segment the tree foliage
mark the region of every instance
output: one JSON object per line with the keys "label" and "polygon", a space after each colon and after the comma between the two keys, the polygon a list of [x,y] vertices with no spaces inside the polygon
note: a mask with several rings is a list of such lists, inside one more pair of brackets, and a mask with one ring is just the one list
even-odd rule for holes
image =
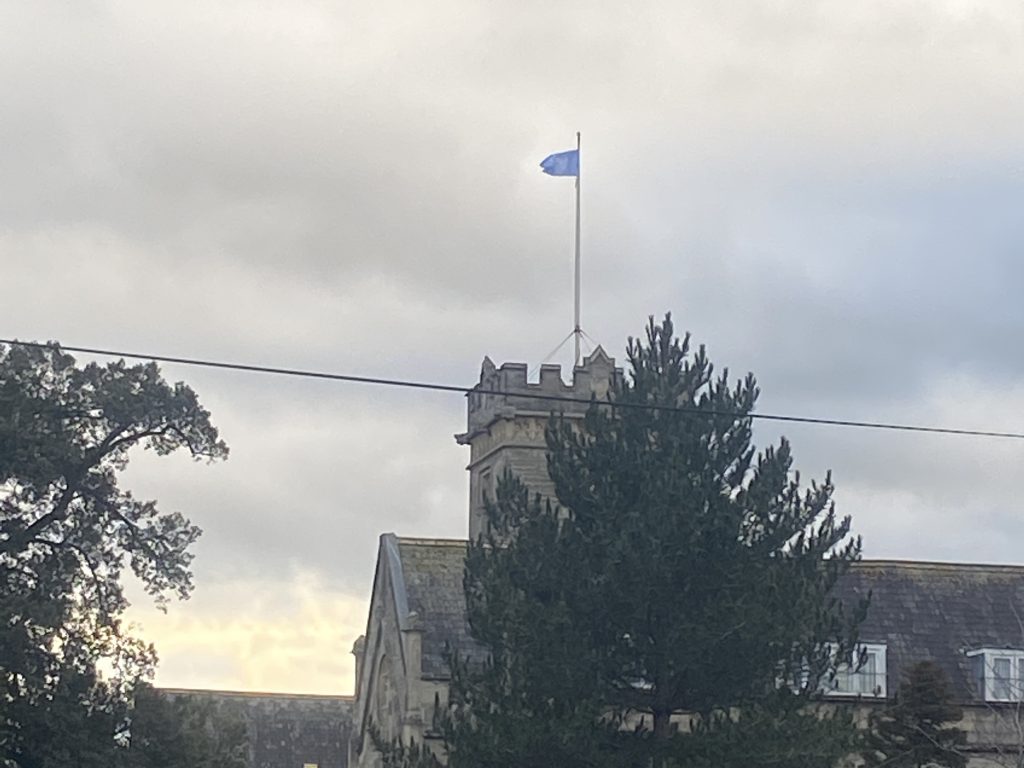
{"label": "tree foliage", "polygon": [[19,766],[90,765],[85,747],[76,761],[62,763],[59,735],[115,746],[124,729],[132,688],[151,671],[155,660],[153,649],[127,635],[120,619],[127,605],[121,575],[130,570],[160,605],[173,596],[187,597],[192,587],[189,548],[201,531],[180,514],[159,512],[155,502],[137,499],[117,484],[132,448],[141,447],[165,455],[184,448],[196,459],[222,459],[228,450],[193,391],[185,383],[167,384],[155,364],[127,365],[122,361],[80,366],[57,346],[14,346],[0,348],[0,617],[0,758]]}
{"label": "tree foliage", "polygon": [[950,681],[943,669],[933,661],[923,661],[910,668],[890,705],[872,714],[863,754],[865,765],[869,768],[876,766],[890,768],[922,768],[926,766],[953,768],[964,768],[968,762],[962,750],[966,742],[966,732],[952,724],[960,721],[964,714],[955,699]]}
{"label": "tree foliage", "polygon": [[380,759],[380,764],[385,768],[442,768],[442,764],[428,747],[422,743],[415,743],[406,744],[399,740],[388,739],[383,735],[376,723],[372,722],[367,726],[370,739]]}
{"label": "tree foliage", "polygon": [[651,320],[644,340],[628,342],[629,375],[613,387],[608,401],[594,401],[582,422],[555,413],[547,429],[548,465],[557,498],[554,503],[535,496],[516,477],[503,477],[488,508],[489,532],[468,548],[465,589],[472,636],[490,652],[486,665],[455,659],[446,732],[451,766],[758,766],[829,767],[854,748],[852,723],[846,715],[810,709],[823,681],[853,655],[866,604],[845,606],[833,597],[833,588],[860,553],[860,541],[850,537],[850,519],[835,516],[830,477],[803,490],[786,440],[758,454],[752,444],[752,414],[759,392],[752,374],[731,384],[727,370],[717,375],[702,346],[693,352],[688,337],[677,339],[669,316],[660,325]]}
{"label": "tree foliage", "polygon": [[227,705],[194,697],[174,696],[143,686],[136,695],[131,723],[130,746],[125,756],[127,768],[245,768],[248,764],[248,736],[246,723],[242,712]]}

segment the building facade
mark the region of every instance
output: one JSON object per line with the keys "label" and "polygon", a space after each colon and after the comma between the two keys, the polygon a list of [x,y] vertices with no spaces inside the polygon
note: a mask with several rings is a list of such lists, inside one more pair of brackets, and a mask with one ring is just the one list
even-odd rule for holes
{"label": "building facade", "polygon": [[172,700],[183,698],[195,703],[209,706],[219,713],[240,720],[245,725],[247,764],[252,768],[347,768],[352,721],[353,697],[308,694],[266,693],[167,688],[157,689],[163,697]]}
{"label": "building facade", "polygon": [[[840,587],[838,598],[852,601],[871,593],[871,607],[860,632],[866,660],[862,667],[839,675],[826,696],[844,706],[855,706],[863,717],[892,698],[906,670],[918,661],[931,660],[943,667],[966,714],[961,726],[968,731],[971,768],[1024,767],[1024,567],[890,561],[864,561],[857,564]],[[470,638],[462,582],[467,541],[403,538],[389,533],[381,536],[366,631],[353,647],[357,665],[348,760],[353,767],[376,768],[381,762],[374,738],[426,745],[442,754],[435,716],[447,705],[448,679],[446,649],[476,659],[485,653]],[[478,384],[468,396],[467,430],[455,439],[470,449],[468,469],[470,486],[469,533],[473,539],[484,531],[484,496],[493,492],[497,477],[507,469],[520,476],[531,489],[548,496],[554,491],[547,473],[544,430],[551,411],[560,411],[570,418],[582,418],[592,397],[603,399],[622,372],[600,347],[572,372],[572,382],[564,383],[559,366],[541,366],[539,382],[528,382],[526,365],[509,363],[498,367],[485,358]]]}

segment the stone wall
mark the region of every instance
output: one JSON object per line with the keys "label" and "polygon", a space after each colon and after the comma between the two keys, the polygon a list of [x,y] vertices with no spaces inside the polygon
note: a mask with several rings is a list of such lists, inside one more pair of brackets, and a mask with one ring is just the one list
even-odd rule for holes
{"label": "stone wall", "polygon": [[572,383],[564,383],[559,365],[541,365],[538,382],[529,382],[527,364],[507,362],[498,369],[488,357],[483,362],[479,382],[467,396],[467,432],[456,436],[458,443],[470,446],[470,498],[469,537],[475,540],[484,530],[484,498],[493,496],[497,479],[507,470],[518,476],[532,491],[550,498],[554,491],[547,469],[545,430],[551,412],[559,412],[570,418],[582,418],[589,406],[590,399],[604,400],[623,373],[599,346],[582,364],[572,369]]}

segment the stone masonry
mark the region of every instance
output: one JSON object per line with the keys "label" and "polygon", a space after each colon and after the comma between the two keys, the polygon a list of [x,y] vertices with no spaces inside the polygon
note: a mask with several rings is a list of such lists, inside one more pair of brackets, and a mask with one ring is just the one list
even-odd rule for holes
{"label": "stone masonry", "polygon": [[[493,496],[497,478],[507,470],[511,470],[533,491],[549,497],[553,495],[553,487],[547,471],[545,437],[545,428],[552,412],[559,412],[570,418],[582,419],[592,398],[603,400],[622,372],[600,346],[573,370],[572,384],[564,383],[559,365],[541,365],[539,382],[529,383],[526,363],[505,363],[498,369],[488,357],[483,360],[479,384],[468,394],[468,427],[466,432],[455,436],[458,443],[470,446],[470,502],[469,535],[473,541],[484,531],[484,498]],[[570,398],[574,400],[560,400],[552,398]]]}

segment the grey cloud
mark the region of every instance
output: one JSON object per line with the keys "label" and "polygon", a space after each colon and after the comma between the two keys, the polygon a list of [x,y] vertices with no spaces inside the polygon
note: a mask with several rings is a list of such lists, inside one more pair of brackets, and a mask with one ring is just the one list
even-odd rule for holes
{"label": "grey cloud", "polygon": [[371,578],[377,535],[387,529],[441,536],[465,536],[466,483],[462,469],[467,457],[451,436],[459,424],[463,404],[457,395],[403,396],[279,384],[271,391],[238,398],[243,408],[215,397],[204,399],[233,450],[225,465],[194,465],[182,457],[166,459],[139,454],[125,480],[139,496],[158,498],[164,510],[179,509],[205,530],[197,549],[196,576],[211,579],[286,577],[295,567],[316,568],[335,585],[352,592]]}
{"label": "grey cloud", "polygon": [[[1018,3],[787,2],[766,4],[473,3],[35,3],[0,7],[0,191],[1,335],[295,367],[472,385],[482,356],[535,363],[571,328],[572,184],[540,175],[536,162],[584,133],[584,328],[620,360],[626,335],[641,333],[646,315],[671,309],[720,364],[759,374],[765,412],[1010,427],[1016,418],[1023,310],[1016,294],[1020,279],[1024,13]],[[465,419],[461,399],[167,366],[167,375],[193,383],[235,451],[223,467],[140,457],[125,479],[138,493],[191,515],[206,529],[196,564],[200,587],[265,576],[264,591],[303,564],[349,595],[366,592],[378,533],[461,535],[466,515],[465,452],[450,441]],[[1018,531],[1012,460],[990,444],[794,427],[786,430],[809,477],[835,468],[842,507],[854,513],[872,553],[1004,560]],[[779,433],[764,425],[762,443]]]}
{"label": "grey cloud", "polygon": [[[37,69],[34,78],[10,83],[26,121],[42,124],[12,160],[27,183],[7,203],[28,222],[44,207],[46,221],[104,221],[147,243],[173,244],[175,258],[187,262],[215,258],[301,270],[335,285],[382,270],[442,292],[465,293],[498,278],[509,296],[533,296],[556,275],[535,243],[557,240],[549,209],[558,195],[535,180],[525,195],[516,170],[541,151],[538,130],[548,134],[571,94],[569,113],[601,126],[593,141],[595,162],[659,157],[677,172],[687,170],[671,158],[711,152],[764,153],[785,164],[802,151],[801,142],[837,128],[827,103],[807,112],[841,61],[850,62],[854,83],[884,89],[888,80],[871,66],[906,64],[890,42],[925,28],[950,36],[950,20],[924,10],[892,29],[872,32],[873,12],[845,16],[826,6],[805,23],[795,4],[778,15],[660,8],[646,14],[609,6],[599,15],[552,11],[547,24],[518,10],[471,13],[456,22],[457,6],[426,14],[403,4],[384,4],[371,17],[312,4],[287,14],[281,5],[250,13],[202,13],[189,6],[163,21],[160,14],[117,6],[88,20],[51,18],[50,42],[66,50]],[[888,53],[879,57],[842,49],[826,56],[830,36],[849,43],[858,34]],[[617,216],[612,193],[595,192],[590,215],[596,220]],[[731,89],[728,79],[755,84],[768,62],[768,82],[752,93]],[[24,66],[36,66],[40,54],[12,40]],[[868,110],[862,119],[891,112],[897,92]],[[295,47],[271,45],[284,33]],[[784,98],[762,103],[759,92]],[[979,79],[990,70],[967,67]]]}

